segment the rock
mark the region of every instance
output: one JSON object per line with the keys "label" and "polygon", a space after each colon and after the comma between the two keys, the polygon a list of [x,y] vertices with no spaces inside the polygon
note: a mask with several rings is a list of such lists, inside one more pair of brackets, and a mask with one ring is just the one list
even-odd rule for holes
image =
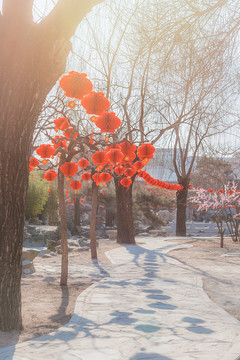
{"label": "rock", "polygon": [[84,247],[75,248],[74,251],[77,252],[89,251],[90,247],[88,246],[82,246]]}
{"label": "rock", "polygon": [[22,273],[26,275],[31,274],[35,272],[35,270],[34,266],[32,262],[28,260],[24,260],[23,262],[22,260]]}
{"label": "rock", "polygon": [[36,249],[29,249],[23,248],[22,255],[22,259],[23,261],[26,260],[32,261],[36,256],[38,256],[41,251]]}
{"label": "rock", "polygon": [[31,218],[33,219],[29,219],[29,224],[37,225],[41,225],[42,223],[42,221],[37,218]]}
{"label": "rock", "polygon": [[29,231],[33,231],[34,230],[35,231],[37,227],[33,225],[25,225],[25,226],[28,232]]}
{"label": "rock", "polygon": [[117,230],[106,230],[106,232],[110,240],[115,239],[117,239]]}
{"label": "rock", "polygon": [[90,241],[88,239],[82,238],[83,239],[79,239],[79,246],[83,247],[87,246],[90,247]]}
{"label": "rock", "polygon": [[38,257],[44,257],[44,255],[49,254],[50,254],[50,250],[46,249],[42,250],[41,250],[38,255]]}
{"label": "rock", "polygon": [[59,245],[61,241],[59,240],[51,240],[53,239],[49,240],[47,239],[46,241],[47,247],[49,250],[54,251],[55,251],[56,246],[57,246]]}
{"label": "rock", "polygon": [[51,255],[46,253],[46,254],[43,255],[42,258],[51,258]]}
{"label": "rock", "polygon": [[31,238],[31,234],[26,231],[24,231],[23,237],[23,241],[27,240]]}
{"label": "rock", "polygon": [[149,233],[151,236],[155,236],[155,237],[159,235],[159,230],[150,230]]}
{"label": "rock", "polygon": [[144,237],[148,236],[149,238],[150,234],[145,232],[144,233],[140,233],[136,235],[139,236],[144,236]]}
{"label": "rock", "polygon": [[81,246],[80,245],[78,239],[68,239],[67,242],[68,242],[68,246],[77,247]]}
{"label": "rock", "polygon": [[168,234],[167,230],[163,229],[162,231],[161,229],[161,236],[168,236]]}

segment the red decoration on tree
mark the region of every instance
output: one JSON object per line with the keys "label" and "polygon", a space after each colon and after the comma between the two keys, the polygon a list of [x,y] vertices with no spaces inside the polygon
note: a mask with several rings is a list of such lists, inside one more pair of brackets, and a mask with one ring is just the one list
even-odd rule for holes
{"label": "red decoration on tree", "polygon": [[136,161],[134,164],[134,165],[137,170],[141,170],[145,165],[146,164],[142,161]]}
{"label": "red decoration on tree", "polygon": [[55,136],[54,140],[52,140],[53,145],[54,149],[56,149],[60,147],[65,148],[67,151],[68,147],[67,142],[65,139],[58,136]]}
{"label": "red decoration on tree", "polygon": [[149,143],[144,144],[140,145],[137,151],[137,153],[138,157],[142,160],[147,159],[145,158],[149,159],[153,158],[153,155],[155,151],[155,147]]}
{"label": "red decoration on tree", "polygon": [[209,188],[208,187],[207,192],[212,193],[215,191],[211,188]]}
{"label": "red decoration on tree", "polygon": [[110,151],[108,151],[106,155],[107,155],[107,159],[113,164],[116,165],[116,164],[121,162],[123,160],[124,156],[124,155],[121,151],[120,149],[110,149]]}
{"label": "red decoration on tree", "polygon": [[[222,189],[220,189],[216,192],[219,194],[223,194],[224,192],[224,190]],[[198,189],[198,188],[197,187],[197,189]]]}
{"label": "red decoration on tree", "polygon": [[93,86],[91,82],[87,77],[87,75],[83,73],[79,73],[75,71],[71,71],[68,75],[63,76],[60,81],[60,86],[63,90],[64,91],[66,96],[72,98],[81,99],[86,95],[92,91]]}
{"label": "red decoration on tree", "polygon": [[98,186],[101,182],[101,174],[99,173],[95,173],[92,177],[93,179],[96,183]]}
{"label": "red decoration on tree", "polygon": [[114,133],[116,129],[120,127],[121,123],[121,120],[116,116],[114,112],[109,112],[111,113],[106,112],[99,116],[98,116],[95,122],[95,125],[99,128],[100,128],[102,133],[106,132],[113,133]]}
{"label": "red decoration on tree", "polygon": [[48,145],[43,144],[41,145],[36,149],[36,153],[42,158],[50,158],[55,152],[55,150],[51,145],[47,144]]}
{"label": "red decoration on tree", "polygon": [[78,161],[78,164],[81,168],[85,168],[89,166],[89,161],[87,159],[83,158]]}
{"label": "red decoration on tree", "polygon": [[52,182],[57,176],[58,175],[56,171],[52,170],[49,170],[49,171],[45,173],[44,178],[45,179],[50,182]]}
{"label": "red decoration on tree", "polygon": [[133,143],[132,145],[129,141],[125,141],[120,143],[121,150],[125,156],[126,156],[130,155],[136,151],[136,147]]}
{"label": "red decoration on tree", "polygon": [[78,132],[74,132],[74,128],[72,127],[70,127],[64,131],[63,134],[67,139],[72,139],[70,138],[75,139],[76,139],[77,135],[78,137]]}
{"label": "red decoration on tree", "polygon": [[30,161],[29,163],[30,167],[34,168],[40,164],[40,162],[38,161],[39,160],[33,157],[32,158],[31,156]]}
{"label": "red decoration on tree", "polygon": [[70,177],[75,175],[78,171],[78,165],[74,162],[66,162],[65,164],[60,167],[60,169],[65,176],[69,176]]}
{"label": "red decoration on tree", "polygon": [[104,95],[104,93],[100,92],[96,92],[92,91],[92,92],[85,96],[81,101],[81,105],[87,110],[86,113],[89,114],[101,115],[103,113],[107,111],[110,106],[110,102],[109,101]]}
{"label": "red decoration on tree", "polygon": [[98,166],[99,165],[103,165],[107,163],[108,161],[105,151],[97,151],[93,154],[92,159],[93,163]]}
{"label": "red decoration on tree", "polygon": [[124,166],[120,165],[116,167],[115,168],[114,170],[117,175],[122,175],[126,170],[126,168]]}
{"label": "red decoration on tree", "polygon": [[74,190],[78,190],[82,187],[82,183],[78,180],[73,180],[72,182],[71,180],[70,187]]}
{"label": "red decoration on tree", "polygon": [[82,174],[81,178],[83,181],[87,181],[91,179],[91,174],[88,172],[86,172]]}
{"label": "red decoration on tree", "polygon": [[125,187],[129,187],[132,183],[131,179],[127,177],[124,177],[120,182],[121,185]]}
{"label": "red decoration on tree", "polygon": [[60,118],[58,118],[53,121],[55,125],[55,128],[56,132],[59,130],[63,131],[69,128],[69,125],[68,118],[58,117]]}
{"label": "red decoration on tree", "polygon": [[72,109],[75,108],[76,104],[74,101],[70,101],[68,104],[68,107]]}
{"label": "red decoration on tree", "polygon": [[136,173],[136,169],[133,165],[129,167],[128,167],[125,172],[124,175],[130,177],[131,177]]}
{"label": "red decoration on tree", "polygon": [[108,172],[104,172],[100,174],[100,175],[101,182],[105,182],[104,183],[111,181],[112,177]]}

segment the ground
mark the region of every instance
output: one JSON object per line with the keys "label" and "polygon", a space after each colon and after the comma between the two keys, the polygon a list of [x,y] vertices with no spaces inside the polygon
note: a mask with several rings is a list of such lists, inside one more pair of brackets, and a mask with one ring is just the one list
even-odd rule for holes
{"label": "ground", "polygon": [[[67,288],[59,286],[59,278],[55,275],[46,277],[45,271],[37,271],[35,274],[22,277],[22,286],[23,320],[24,329],[22,332],[0,333],[0,347],[6,346],[21,342],[50,332],[68,322],[73,312],[76,299],[81,292],[93,283],[93,279],[84,277],[69,276],[69,284]],[[169,252],[168,255],[190,266],[197,272],[201,274],[204,282],[204,289],[210,298],[233,316],[240,320],[240,311],[238,307],[239,299],[240,279],[236,270],[240,263],[240,244],[233,243],[231,239],[225,239],[224,249],[220,249],[219,238],[179,239],[175,239],[170,241],[181,243],[190,243],[192,247]],[[104,254],[107,251],[120,245],[108,240],[100,240],[98,251],[99,264],[109,264],[109,261]],[[71,253],[69,257],[69,263],[91,265],[90,252],[82,252],[80,253]],[[38,267],[43,269],[52,264],[60,265],[61,257],[57,256],[48,258],[36,258],[35,263]]]}

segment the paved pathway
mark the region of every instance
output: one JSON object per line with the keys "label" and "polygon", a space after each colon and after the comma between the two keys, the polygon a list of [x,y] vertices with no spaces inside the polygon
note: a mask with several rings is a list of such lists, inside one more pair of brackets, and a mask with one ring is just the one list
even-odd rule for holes
{"label": "paved pathway", "polygon": [[178,245],[165,241],[160,238],[141,238],[142,245],[134,246],[128,246],[114,249],[106,254],[115,266],[90,267],[91,274],[97,270],[99,276],[105,276],[102,280],[84,291],[78,298],[75,309],[75,313],[70,322],[55,332],[12,347],[0,349],[0,360],[139,360],[144,359],[163,360],[235,360],[240,354],[240,322],[229,315],[210,300],[203,290],[201,276],[188,267],[168,257],[167,252]]}

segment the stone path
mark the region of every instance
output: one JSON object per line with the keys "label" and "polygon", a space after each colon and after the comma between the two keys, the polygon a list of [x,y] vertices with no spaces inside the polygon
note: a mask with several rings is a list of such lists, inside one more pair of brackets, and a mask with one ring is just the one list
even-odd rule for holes
{"label": "stone path", "polygon": [[140,238],[141,244],[137,246],[129,246],[117,248],[106,254],[115,266],[89,267],[90,273],[97,272],[104,279],[85,290],[78,298],[75,309],[75,313],[70,322],[55,332],[12,347],[0,349],[0,360],[122,360],[145,360],[236,360],[240,352],[240,322],[232,317],[210,300],[203,290],[201,277],[190,268],[167,256],[168,251],[181,246],[165,241],[161,238]]}

